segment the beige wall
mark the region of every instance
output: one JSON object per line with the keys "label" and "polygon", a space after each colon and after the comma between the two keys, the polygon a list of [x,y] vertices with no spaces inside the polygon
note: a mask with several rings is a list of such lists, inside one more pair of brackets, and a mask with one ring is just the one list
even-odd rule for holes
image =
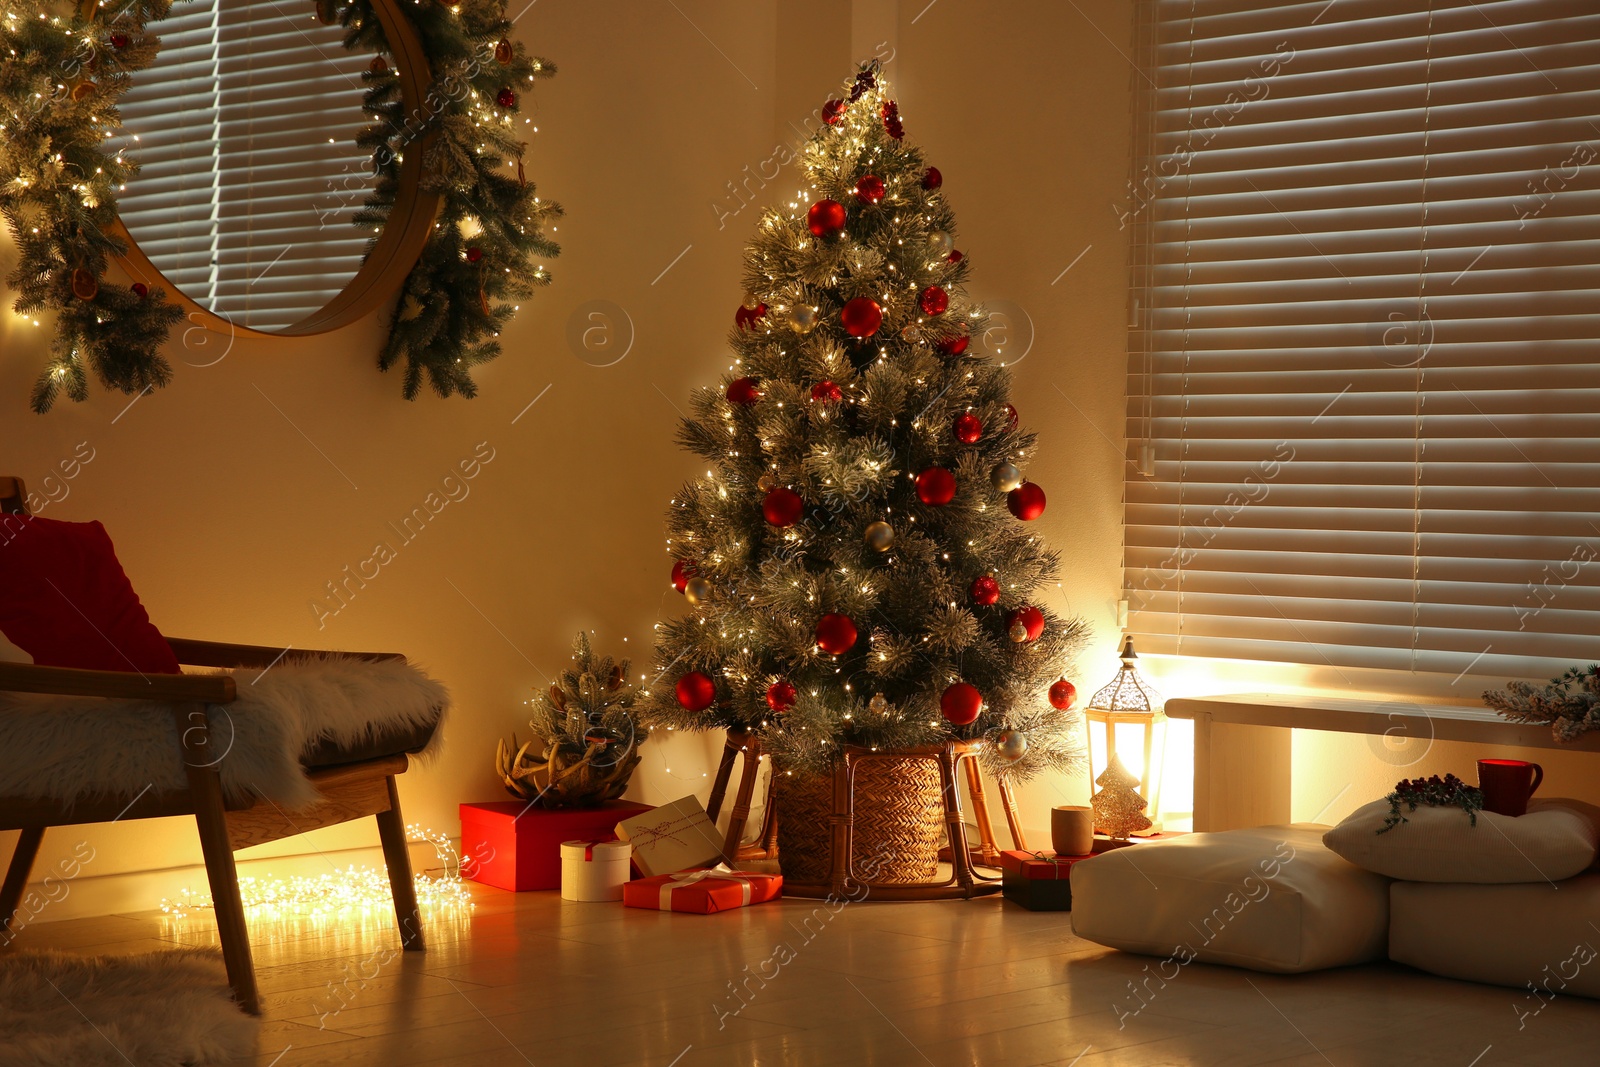
{"label": "beige wall", "polygon": [[[27,390],[45,357],[47,331],[0,312],[0,467],[36,484],[85,440],[96,455],[47,515],[104,520],[154,620],[168,633],[309,647],[401,649],[449,684],[459,701],[443,760],[402,780],[407,819],[454,835],[458,802],[497,798],[489,767],[496,738],[523,724],[520,701],[564,660],[575,629],[591,627],[601,648],[646,658],[652,623],[681,607],[668,587],[660,516],[692,461],[672,446],[677,404],[727,365],[723,339],[739,297],[740,252],[755,211],[717,223],[730,183],[768,159],[781,135],[884,40],[910,132],[943,170],[981,297],[1010,299],[1031,315],[1037,338],[1017,370],[1018,408],[1041,435],[1041,458],[1029,473],[1051,493],[1040,531],[1064,551],[1062,606],[1090,617],[1100,630],[1095,672],[1108,674],[1119,577],[1124,251],[1112,206],[1123,186],[1128,145],[1127,7],[1105,0],[1072,5],[941,0],[935,4],[682,1],[677,7],[632,0],[541,0],[517,22],[519,37],[560,64],[561,76],[539,87],[530,176],[567,207],[554,286],[531,301],[504,337],[506,356],[480,373],[481,399],[401,401],[398,377],[373,370],[377,322],[301,342],[174,344],[176,383],[135,403],[105,392],[41,418],[26,411]],[[191,827],[172,821],[49,834],[41,869],[88,835],[98,852],[74,894],[47,916],[149,907],[181,885],[200,885]],[[320,630],[308,604],[485,440],[496,457],[399,557]],[[635,793],[653,802],[704,789],[714,738],[649,742]],[[637,337],[621,363],[601,369],[576,358],[565,340],[568,315],[594,298],[626,308]],[[335,827],[286,844],[305,859],[261,866],[315,872],[367,856],[337,853],[375,841],[367,827]],[[1025,791],[1025,823],[1046,826],[1048,805],[1083,791],[1082,781],[1044,783]],[[0,238],[0,268],[15,262],[8,238]]]}

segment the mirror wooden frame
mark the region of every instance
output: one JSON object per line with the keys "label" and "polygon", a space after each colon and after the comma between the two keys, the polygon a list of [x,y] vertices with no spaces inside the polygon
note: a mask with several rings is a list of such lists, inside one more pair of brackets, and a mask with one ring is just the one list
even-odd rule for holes
{"label": "mirror wooden frame", "polygon": [[[399,292],[419,258],[438,213],[441,195],[421,188],[420,176],[425,150],[434,134],[424,135],[412,151],[402,153],[398,187],[391,212],[370,254],[336,297],[308,317],[285,328],[271,331],[246,328],[204,307],[165,278],[128,231],[119,215],[111,233],[126,243],[128,251],[113,260],[134,279],[150,284],[158,281],[185,312],[185,319],[194,326],[229,336],[261,338],[304,337],[336,331],[372,314]],[[411,22],[398,9],[399,0],[371,0],[390,48],[389,60],[399,79],[403,109],[407,115],[419,115],[433,77],[421,42]],[[83,0],[80,9],[87,18],[98,0]]]}

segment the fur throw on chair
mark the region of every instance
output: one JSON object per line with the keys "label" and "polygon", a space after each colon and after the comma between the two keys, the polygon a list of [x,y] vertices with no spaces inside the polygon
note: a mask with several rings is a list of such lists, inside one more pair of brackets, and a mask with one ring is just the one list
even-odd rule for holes
{"label": "fur throw on chair", "polygon": [[[237,701],[208,707],[210,734],[226,798],[230,804],[261,796],[289,810],[315,803],[318,795],[301,764],[301,756],[324,740],[354,747],[400,727],[425,727],[441,720],[450,703],[445,687],[403,661],[367,661],[335,655],[288,657],[266,671],[235,669]],[[70,804],[84,797],[125,797],[182,790],[188,785],[171,704],[164,703],[0,692],[0,797],[24,797]],[[440,748],[442,729],[435,729],[422,757],[431,757]]]}

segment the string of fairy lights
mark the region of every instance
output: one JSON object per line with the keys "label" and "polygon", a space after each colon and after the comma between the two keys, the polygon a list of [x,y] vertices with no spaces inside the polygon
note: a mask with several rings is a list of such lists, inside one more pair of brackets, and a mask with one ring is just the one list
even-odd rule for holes
{"label": "string of fairy lights", "polygon": [[[351,865],[345,868],[312,876],[242,876],[237,880],[248,923],[270,923],[296,919],[336,923],[370,916],[392,922],[393,897],[387,870]],[[416,824],[407,824],[407,841],[430,844],[439,864],[437,872],[418,872],[413,876],[418,905],[424,920],[458,918],[470,914],[475,904],[462,879],[462,859],[453,841],[448,836]],[[171,919],[181,921],[214,908],[210,891],[185,888],[172,898],[162,898],[158,909]]]}

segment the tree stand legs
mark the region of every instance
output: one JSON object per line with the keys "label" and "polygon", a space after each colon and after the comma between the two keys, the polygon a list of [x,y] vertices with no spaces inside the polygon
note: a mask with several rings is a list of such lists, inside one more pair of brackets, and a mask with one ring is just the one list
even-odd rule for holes
{"label": "tree stand legs", "polygon": [[718,818],[736,760],[743,755],[743,765],[724,843],[723,856],[730,861],[741,859],[772,859],[778,856],[776,811],[773,792],[774,781],[770,779],[763,816],[762,841],[758,844],[745,847],[741,845],[759,772],[760,739],[753,731],[730,729],[727,733],[725,745],[707,804],[707,814],[714,823]]}

